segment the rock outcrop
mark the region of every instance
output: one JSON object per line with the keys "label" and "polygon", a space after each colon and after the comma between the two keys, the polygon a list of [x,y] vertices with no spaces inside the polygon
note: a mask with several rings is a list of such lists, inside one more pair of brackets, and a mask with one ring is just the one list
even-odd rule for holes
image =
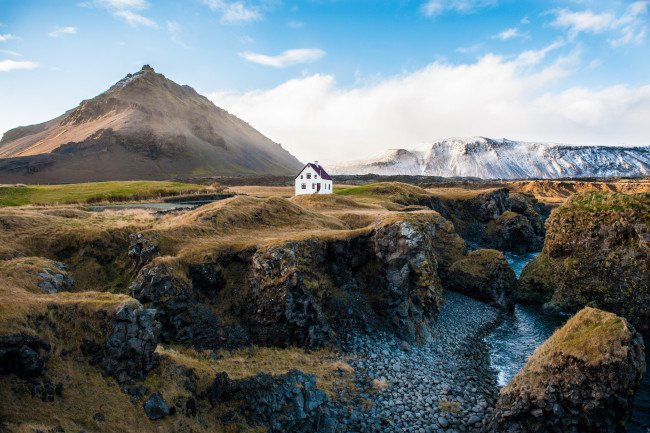
{"label": "rock outcrop", "polygon": [[135,309],[128,305],[118,311],[115,316],[110,322],[113,331],[106,343],[106,358],[101,362],[106,371],[112,374],[121,382],[127,382],[134,379],[143,379],[149,371],[157,365],[159,356],[155,351],[161,326],[155,319],[156,311],[152,309]]}
{"label": "rock outcrop", "polygon": [[482,301],[501,309],[510,310],[514,307],[514,298],[517,287],[517,280],[513,270],[502,253],[496,250],[483,249],[470,252],[467,257],[454,263],[449,270],[447,276],[443,280],[444,287]]}
{"label": "rock outcrop", "polygon": [[281,244],[263,247],[254,254],[249,280],[250,295],[246,303],[246,321],[256,339],[263,339],[266,344],[298,344],[309,347],[319,347],[334,342],[335,332],[350,327],[365,329],[380,326],[388,327],[407,341],[421,341],[429,339],[427,322],[435,320],[442,295],[439,278],[436,239],[443,239],[444,245],[456,245],[453,254],[464,254],[464,245],[451,239],[458,239],[444,219],[432,212],[405,214],[379,222],[372,232],[347,239],[288,241]]}
{"label": "rock outcrop", "polygon": [[524,301],[545,302],[547,307],[556,310],[574,312],[586,305],[597,307],[623,316],[642,332],[650,330],[650,236],[650,193],[625,195],[621,194],[587,193],[575,195],[552,213],[547,223],[547,236],[542,253],[524,268],[520,280],[518,298]]}
{"label": "rock outcrop", "polygon": [[573,317],[532,355],[525,366],[500,393],[492,424],[493,432],[597,432],[601,433],[625,431],[624,425],[630,414],[634,393],[645,367],[643,339],[626,320],[611,313],[587,307]]}
{"label": "rock outcrop", "polygon": [[0,377],[12,373],[22,378],[29,378],[41,376],[45,373],[45,364],[50,355],[51,347],[50,343],[39,338],[41,337],[22,334],[9,335],[11,336],[0,337]]}
{"label": "rock outcrop", "polygon": [[203,398],[207,398],[213,407],[218,404],[233,400],[243,401],[243,410],[249,423],[253,425],[263,424],[269,426],[271,432],[308,432],[333,433],[342,431],[342,427],[337,420],[326,393],[316,387],[315,375],[305,374],[297,370],[292,370],[285,374],[274,376],[269,374],[261,373],[247,379],[239,380],[231,380],[225,372],[218,374],[212,384],[204,393]]}
{"label": "rock outcrop", "polygon": [[177,342],[188,345],[200,350],[236,347],[248,344],[248,337],[240,326],[225,326],[222,319],[212,311],[208,303],[198,301],[196,294],[183,278],[174,277],[173,270],[169,265],[148,265],[141,269],[135,281],[130,285],[131,294],[144,305],[156,311],[156,318],[160,323],[160,340],[165,343]]}
{"label": "rock outcrop", "polygon": [[338,335],[353,328],[369,332],[373,329],[389,329],[408,341],[426,341],[429,337],[427,323],[435,319],[442,294],[438,273],[460,258],[466,254],[464,241],[454,232],[451,224],[434,211],[395,214],[379,220],[375,227],[330,237],[274,242],[246,250],[203,257],[200,261],[175,268],[155,260],[141,269],[130,287],[133,296],[149,308],[155,308],[162,327],[160,338],[165,343],[177,342],[201,349],[233,348],[251,343],[284,347],[294,345],[310,348],[319,348],[338,343]]}

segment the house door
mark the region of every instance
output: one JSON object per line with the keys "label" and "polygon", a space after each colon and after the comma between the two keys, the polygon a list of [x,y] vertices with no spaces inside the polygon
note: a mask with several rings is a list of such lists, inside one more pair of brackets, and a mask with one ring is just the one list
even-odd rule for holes
{"label": "house door", "polygon": [[321,184],[319,183],[317,183],[317,192],[320,192],[321,186]]}

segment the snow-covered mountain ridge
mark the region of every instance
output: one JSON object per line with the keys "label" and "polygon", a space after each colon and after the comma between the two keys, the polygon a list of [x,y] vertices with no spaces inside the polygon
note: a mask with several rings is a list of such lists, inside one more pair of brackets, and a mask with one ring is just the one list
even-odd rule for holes
{"label": "snow-covered mountain ridge", "polygon": [[637,176],[650,175],[650,146],[636,147],[582,146],[545,143],[512,141],[507,139],[494,139],[483,137],[468,137],[438,140],[413,150],[401,149],[392,149],[377,157],[367,160],[333,167],[329,170],[334,174],[421,175],[452,177],[476,177],[486,179],[505,179],[585,177]]}

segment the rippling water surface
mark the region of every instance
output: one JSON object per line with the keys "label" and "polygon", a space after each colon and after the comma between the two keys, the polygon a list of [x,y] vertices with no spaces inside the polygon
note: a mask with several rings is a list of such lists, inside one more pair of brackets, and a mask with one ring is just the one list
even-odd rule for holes
{"label": "rippling water surface", "polygon": [[[503,321],[486,339],[490,347],[490,360],[492,365],[498,373],[498,385],[503,388],[525,364],[529,356],[559,327],[569,318],[547,313],[539,307],[518,304],[512,314],[508,314]],[[632,420],[627,429],[628,433],[650,433],[650,371],[644,375],[636,395]],[[520,255],[509,253],[505,255],[518,277],[524,266],[538,254],[534,253]],[[646,348],[646,362],[650,369],[650,360],[648,356],[650,349],[650,335],[643,335]]]}

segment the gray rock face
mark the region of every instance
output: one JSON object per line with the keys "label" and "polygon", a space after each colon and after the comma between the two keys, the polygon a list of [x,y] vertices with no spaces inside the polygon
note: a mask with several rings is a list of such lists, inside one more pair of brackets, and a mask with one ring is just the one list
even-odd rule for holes
{"label": "gray rock face", "polygon": [[447,222],[435,213],[424,213],[379,223],[373,232],[345,240],[318,240],[288,241],[278,245],[264,247],[254,253],[248,279],[250,294],[245,306],[245,321],[254,339],[264,344],[287,346],[296,344],[317,349],[330,343],[338,343],[336,335],[349,328],[388,327],[406,341],[424,341],[430,338],[427,323],[435,320],[441,298],[441,289],[438,277],[435,244],[436,230]]}
{"label": "gray rock face", "polygon": [[381,290],[386,294],[385,301],[389,308],[386,312],[392,321],[397,332],[411,341],[417,338],[423,341],[431,338],[428,327],[422,325],[437,314],[441,296],[440,287],[437,277],[437,261],[433,245],[436,228],[434,224],[415,224],[403,221],[396,221],[378,228],[374,235],[374,248],[385,286]]}
{"label": "gray rock face", "polygon": [[155,319],[155,309],[135,309],[128,305],[117,312],[114,318],[110,321],[113,331],[106,343],[106,356],[101,362],[106,371],[114,375],[121,383],[144,378],[148,372],[158,364],[159,356],[155,353],[161,326]]}
{"label": "gray rock face", "polygon": [[243,400],[243,410],[249,423],[256,425],[263,424],[268,425],[273,432],[308,432],[331,433],[341,432],[343,427],[337,420],[326,393],[316,387],[315,375],[305,374],[297,370],[292,370],[285,374],[274,376],[267,374],[261,373],[251,378],[242,380],[230,380],[225,372],[218,374],[213,383],[206,391],[203,397],[207,398],[213,406],[222,402],[233,400]]}
{"label": "gray rock face", "polygon": [[587,307],[574,316],[530,357],[526,365],[500,393],[491,428],[495,432],[600,432],[611,433],[625,431],[624,424],[630,417],[633,396],[645,367],[644,347],[641,337],[625,320],[611,313]]}
{"label": "gray rock face", "polygon": [[128,255],[134,262],[134,267],[138,270],[151,262],[154,257],[158,252],[158,248],[151,239],[146,238],[141,234],[131,234],[129,237],[130,242]]}
{"label": "gray rock face", "polygon": [[131,284],[130,289],[134,297],[148,307],[156,310],[156,318],[161,324],[160,337],[161,341],[166,343],[176,342],[192,346],[200,350],[209,349],[226,348],[244,345],[248,343],[248,336],[241,326],[236,325],[230,326],[224,325],[220,317],[216,316],[206,304],[197,300],[197,295],[184,281],[173,276],[173,270],[165,265],[147,265],[141,269],[135,281]]}
{"label": "gray rock face", "polygon": [[50,268],[43,268],[42,272],[39,272],[38,275],[43,281],[37,284],[45,293],[51,294],[65,291],[72,291],[75,282],[73,278],[69,277],[66,271],[67,266],[60,262],[53,266],[54,270]]}
{"label": "gray rock face", "polygon": [[23,334],[17,334],[4,337],[0,337],[0,377],[13,373],[23,378],[29,378],[43,375],[45,371],[44,365],[49,357],[51,347],[49,342],[43,340],[37,336],[31,336]]}
{"label": "gray rock face", "polygon": [[148,400],[144,404],[144,409],[149,419],[154,420],[161,419],[170,414],[170,411],[168,405],[159,392],[158,392],[151,395]]}

